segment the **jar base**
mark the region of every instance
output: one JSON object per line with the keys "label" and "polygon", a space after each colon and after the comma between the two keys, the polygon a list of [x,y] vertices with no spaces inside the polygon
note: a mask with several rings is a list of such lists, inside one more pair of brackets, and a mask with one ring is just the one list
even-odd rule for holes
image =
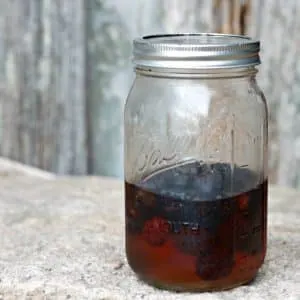
{"label": "jar base", "polygon": [[228,290],[244,285],[249,284],[256,279],[257,272],[250,277],[234,283],[225,283],[218,285],[214,282],[206,282],[202,281],[201,284],[197,283],[185,283],[180,286],[173,284],[162,283],[159,281],[147,278],[145,276],[137,275],[138,278],[145,283],[151,286],[161,290],[165,290],[173,292],[182,293],[187,292],[191,293],[208,292],[214,292]]}

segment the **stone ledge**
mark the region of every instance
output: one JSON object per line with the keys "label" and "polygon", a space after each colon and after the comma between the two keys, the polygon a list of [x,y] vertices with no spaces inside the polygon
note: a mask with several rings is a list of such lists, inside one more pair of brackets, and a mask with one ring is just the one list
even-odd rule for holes
{"label": "stone ledge", "polygon": [[3,157],[0,157],[0,177],[11,176],[31,176],[46,179],[53,179],[56,177],[55,174],[44,171],[40,169],[29,166],[26,165],[18,162],[7,159]]}
{"label": "stone ledge", "polygon": [[0,235],[1,239],[0,256],[0,299],[150,299],[156,300],[161,299],[227,299],[278,299],[293,300],[300,299],[300,249],[300,225],[300,193],[293,190],[276,187],[270,187],[269,216],[269,245],[266,261],[257,278],[251,285],[240,287],[230,291],[216,293],[190,294],[178,294],[157,290],[138,281],[126,263],[124,251],[123,185],[120,181],[107,178],[87,177],[57,177],[50,181],[40,177],[23,175],[1,177],[0,202]]}

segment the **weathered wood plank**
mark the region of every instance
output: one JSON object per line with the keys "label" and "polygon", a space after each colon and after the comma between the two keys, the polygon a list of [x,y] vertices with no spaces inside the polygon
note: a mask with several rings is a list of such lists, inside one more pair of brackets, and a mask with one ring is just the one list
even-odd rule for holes
{"label": "weathered wood plank", "polygon": [[278,0],[257,0],[253,2],[255,9],[251,17],[250,25],[250,34],[258,38],[262,41],[262,57],[263,63],[260,69],[259,79],[262,87],[267,98],[269,106],[270,124],[269,128],[270,144],[270,172],[272,181],[282,184],[296,187],[300,187],[300,147],[300,121],[299,117],[300,109],[299,103],[300,89],[300,37],[299,33],[300,27],[300,2],[297,0],[290,0],[286,1]]}
{"label": "weathered wood plank", "polygon": [[21,161],[25,163],[60,173],[71,173],[82,174],[86,173],[85,115],[85,37],[84,33],[85,17],[83,6],[83,0],[64,0],[60,1],[40,0],[15,0],[13,1],[2,1],[1,14],[5,21],[2,25],[5,29],[0,42],[4,44],[2,58],[6,62],[1,75],[1,97],[0,102],[2,114],[2,137],[0,147],[0,154]]}
{"label": "weathered wood plank", "polygon": [[19,161],[59,173],[82,174],[87,172],[121,177],[123,141],[122,128],[124,102],[133,78],[130,60],[131,40],[136,36],[160,32],[217,31],[249,34],[262,40],[262,64],[259,75],[259,81],[268,99],[270,114],[270,181],[292,186],[300,186],[300,129],[299,111],[300,77],[299,52],[300,2],[296,0],[218,0],[186,1],[174,0],[130,1],[116,0],[107,1],[101,0],[1,0],[0,5],[0,154]]}
{"label": "weathered wood plank", "polygon": [[123,111],[124,103],[132,80],[130,80],[132,71],[128,66],[129,58],[131,54],[131,41],[128,37],[127,25],[121,17],[118,9],[114,5],[110,5],[105,1],[91,0],[86,2],[87,50],[87,78],[86,82],[87,94],[88,166],[88,172],[93,173],[102,174],[110,176],[122,176],[123,170]]}

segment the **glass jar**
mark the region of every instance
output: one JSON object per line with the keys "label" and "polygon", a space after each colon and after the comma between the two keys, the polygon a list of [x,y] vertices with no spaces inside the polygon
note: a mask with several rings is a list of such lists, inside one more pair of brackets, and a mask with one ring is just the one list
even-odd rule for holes
{"label": "glass jar", "polygon": [[136,77],[126,103],[125,112],[125,195],[126,217],[126,252],[129,265],[140,278],[154,286],[179,291],[202,291],[227,289],[249,282],[254,278],[263,262],[266,254],[267,197],[267,107],[265,99],[256,81],[257,66],[260,62],[259,53],[260,43],[244,36],[213,34],[179,34],[169,35],[148,36],[134,40],[134,58]]}

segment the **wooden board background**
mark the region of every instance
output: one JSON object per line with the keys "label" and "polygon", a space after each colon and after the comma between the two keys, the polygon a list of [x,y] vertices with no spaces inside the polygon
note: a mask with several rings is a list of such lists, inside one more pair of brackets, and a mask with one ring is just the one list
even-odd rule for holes
{"label": "wooden board background", "polygon": [[180,31],[212,31],[245,33],[262,40],[262,65],[260,69],[259,80],[268,100],[270,115],[270,177],[272,182],[296,187],[300,185],[300,1],[293,0],[191,0],[184,3],[180,0],[101,0],[0,0],[0,155],[61,174],[97,174],[121,177],[123,173],[122,148],[123,143],[122,128],[122,118],[124,102],[133,78],[130,61],[132,38],[144,34]]}

